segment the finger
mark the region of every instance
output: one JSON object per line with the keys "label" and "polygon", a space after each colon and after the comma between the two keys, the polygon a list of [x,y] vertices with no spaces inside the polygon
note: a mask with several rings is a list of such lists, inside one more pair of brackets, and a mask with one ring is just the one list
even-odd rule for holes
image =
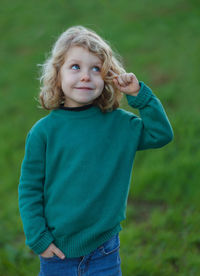
{"label": "finger", "polygon": [[119,88],[119,84],[117,80],[118,79],[113,79],[113,81],[115,85],[115,86]]}
{"label": "finger", "polygon": [[122,74],[121,77],[124,83],[127,84],[129,81],[129,77],[128,73],[124,73],[126,74]]}
{"label": "finger", "polygon": [[120,91],[121,87],[118,82],[117,79],[113,79],[114,84],[117,88],[118,89],[119,89]]}
{"label": "finger", "polygon": [[53,251],[52,253],[51,250],[49,255],[47,251],[44,255],[44,253],[40,254],[43,258],[44,257],[49,258],[54,256]]}
{"label": "finger", "polygon": [[131,73],[130,72],[130,77],[131,81],[133,81],[135,77],[136,80],[136,78],[135,74]]}
{"label": "finger", "polygon": [[52,250],[59,258],[64,259],[65,257],[65,256],[61,250],[54,245],[52,249]]}
{"label": "finger", "polygon": [[132,81],[133,77],[133,73],[125,73],[127,74],[123,74],[122,76],[125,83],[130,83]]}
{"label": "finger", "polygon": [[121,75],[120,76],[123,82],[124,87],[125,86],[129,84],[131,82],[130,75],[129,73],[125,73]]}
{"label": "finger", "polygon": [[120,75],[117,79],[118,82],[120,86],[125,86],[125,83],[122,78],[122,75]]}
{"label": "finger", "polygon": [[133,73],[129,73],[128,75],[127,73],[127,81],[130,82],[132,81],[134,77]]}
{"label": "finger", "polygon": [[124,74],[123,79],[126,84],[129,83],[129,75],[128,74]]}

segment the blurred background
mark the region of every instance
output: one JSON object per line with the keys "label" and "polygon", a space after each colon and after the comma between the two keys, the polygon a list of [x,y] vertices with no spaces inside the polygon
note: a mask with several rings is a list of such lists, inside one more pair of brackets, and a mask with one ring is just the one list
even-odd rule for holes
{"label": "blurred background", "polygon": [[[200,2],[196,0],[133,0],[101,0],[91,1],[71,0],[25,1],[21,0],[9,1],[1,0],[0,15],[0,62],[1,66],[0,83],[0,197],[0,276],[34,276],[39,274],[39,258],[25,244],[23,229],[18,207],[18,186],[21,164],[24,154],[25,139],[28,131],[37,120],[47,115],[47,111],[38,108],[36,100],[39,90],[39,64],[43,63],[59,35],[69,27],[75,25],[82,25],[94,30],[111,44],[112,48],[121,55],[127,72],[132,72],[149,86],[161,101],[165,109],[174,130],[174,141],[160,149],[137,152],[127,209],[127,218],[122,224],[123,229],[120,233],[121,246],[120,251],[122,271],[124,276],[200,276],[200,270],[200,148],[200,87],[199,83],[200,45]],[[139,112],[130,107],[124,97],[121,103],[121,107],[137,114]]]}

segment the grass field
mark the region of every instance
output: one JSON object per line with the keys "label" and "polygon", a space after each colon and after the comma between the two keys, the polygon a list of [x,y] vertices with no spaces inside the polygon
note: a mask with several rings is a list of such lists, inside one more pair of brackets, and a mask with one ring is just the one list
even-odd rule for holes
{"label": "grass field", "polygon": [[[83,25],[93,29],[111,43],[113,47],[123,58],[127,72],[132,72],[149,86],[162,102],[164,106],[174,130],[174,141],[160,149],[139,152],[136,156],[127,210],[127,219],[122,222],[123,229],[120,233],[121,246],[120,251],[123,276],[200,276],[200,270],[200,171],[199,167],[200,157],[200,106],[199,64],[200,60],[200,2],[196,0],[176,0],[160,1],[140,0],[130,1],[126,0],[68,1],[59,0],[39,1],[3,1],[1,3],[0,32],[1,30],[0,59],[1,68],[0,81],[1,88],[0,97],[0,157],[0,270],[0,276],[36,276],[39,272],[39,258],[25,244],[23,229],[18,207],[18,195],[17,191],[20,173],[20,168],[24,153],[24,143],[27,132],[38,119],[44,116],[49,112],[37,108],[37,103],[34,99],[39,91],[39,69],[37,65],[43,63],[59,34],[67,28],[74,25]],[[130,108],[124,96],[121,107],[137,114],[139,112]]]}

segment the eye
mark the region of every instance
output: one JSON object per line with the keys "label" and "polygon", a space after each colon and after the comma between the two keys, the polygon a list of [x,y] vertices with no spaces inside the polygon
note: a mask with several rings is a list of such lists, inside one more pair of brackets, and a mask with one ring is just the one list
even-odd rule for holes
{"label": "eye", "polygon": [[78,64],[74,64],[70,67],[73,69],[73,67],[79,67],[80,68]]}
{"label": "eye", "polygon": [[92,67],[95,68],[96,68],[98,69],[94,71],[99,72],[101,71],[100,67],[96,66]]}

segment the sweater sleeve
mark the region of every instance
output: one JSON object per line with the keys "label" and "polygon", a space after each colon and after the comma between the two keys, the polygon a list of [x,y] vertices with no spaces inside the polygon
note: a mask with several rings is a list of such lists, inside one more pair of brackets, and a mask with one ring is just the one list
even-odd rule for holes
{"label": "sweater sleeve", "polygon": [[45,176],[45,142],[41,137],[37,135],[31,130],[30,130],[26,137],[25,150],[25,155],[21,167],[21,173],[19,181],[18,190],[19,209],[22,220],[26,241],[25,243],[37,254],[39,254],[46,250],[46,249],[54,239],[47,227],[44,215],[43,194],[43,188]]}
{"label": "sweater sleeve", "polygon": [[151,148],[159,148],[169,143],[173,138],[173,131],[171,125],[164,109],[159,99],[153,94],[151,89],[141,81],[139,81],[140,87],[139,93],[135,96],[130,95],[126,94],[126,97],[128,101],[128,104],[134,108],[138,108],[139,110],[140,117],[135,116],[131,117],[131,127],[135,127],[135,119],[141,126],[141,130],[139,142],[137,150],[143,150]]}

